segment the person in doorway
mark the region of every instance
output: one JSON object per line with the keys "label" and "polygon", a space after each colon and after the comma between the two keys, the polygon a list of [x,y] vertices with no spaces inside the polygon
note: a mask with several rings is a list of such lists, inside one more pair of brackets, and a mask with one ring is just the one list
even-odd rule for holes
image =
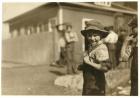
{"label": "person in doorway", "polygon": [[77,34],[76,33],[72,31],[72,25],[67,23],[65,24],[66,26],[65,34],[66,44],[66,58],[67,70],[67,74],[73,74],[77,73],[77,68],[75,64],[74,56],[74,52],[75,44],[78,40]]}
{"label": "person in doorway", "polygon": [[105,95],[105,85],[106,83],[105,78],[105,74],[103,74],[109,70],[111,66],[110,67],[109,55],[108,50],[106,45],[101,42],[100,41],[108,35],[108,31],[104,30],[104,29],[103,25],[99,22],[95,20],[90,20],[92,21],[88,21],[88,23],[89,25],[85,28],[86,29],[81,31],[82,35],[84,36],[88,43],[88,48],[85,54],[83,61],[82,67],[84,83],[83,84],[83,90],[82,95],[88,95],[101,96]]}

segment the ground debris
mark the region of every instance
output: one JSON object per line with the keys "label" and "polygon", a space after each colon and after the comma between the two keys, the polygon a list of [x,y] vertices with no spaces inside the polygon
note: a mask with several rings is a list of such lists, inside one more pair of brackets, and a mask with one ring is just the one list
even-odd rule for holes
{"label": "ground debris", "polygon": [[[118,85],[123,84],[124,84],[129,81],[130,74],[128,73],[130,72],[129,69],[115,69],[117,70],[112,70],[108,72],[105,74],[107,83],[107,92],[111,93],[110,92],[110,91],[114,90],[112,89],[124,90],[124,88]],[[74,75],[66,75],[57,77],[54,83],[56,85],[61,86],[72,89],[82,90],[83,84],[83,76],[81,72],[80,74]],[[122,93],[124,93],[125,96],[126,92],[128,94],[127,92],[123,91],[119,92]],[[117,94],[115,92],[111,92],[114,93],[113,95]]]}

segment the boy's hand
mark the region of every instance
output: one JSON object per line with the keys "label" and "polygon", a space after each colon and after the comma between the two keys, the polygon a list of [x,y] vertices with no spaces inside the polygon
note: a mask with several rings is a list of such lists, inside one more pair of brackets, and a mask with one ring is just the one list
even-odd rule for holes
{"label": "boy's hand", "polygon": [[108,61],[99,62],[101,63],[101,71],[106,72],[111,69],[111,63]]}
{"label": "boy's hand", "polygon": [[102,66],[100,69],[101,71],[106,72],[108,71],[108,68],[106,66]]}

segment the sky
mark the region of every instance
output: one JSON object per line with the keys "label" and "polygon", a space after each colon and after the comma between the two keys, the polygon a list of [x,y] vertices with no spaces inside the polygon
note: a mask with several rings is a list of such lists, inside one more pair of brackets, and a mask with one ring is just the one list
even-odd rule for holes
{"label": "sky", "polygon": [[43,1],[42,3],[40,2],[38,3],[3,3],[2,8],[2,21],[4,21],[10,19],[23,13],[33,9],[45,3]]}

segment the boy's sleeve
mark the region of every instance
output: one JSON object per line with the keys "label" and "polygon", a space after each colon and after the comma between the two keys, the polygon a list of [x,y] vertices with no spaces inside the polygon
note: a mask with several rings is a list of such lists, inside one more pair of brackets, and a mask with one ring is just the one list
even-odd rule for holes
{"label": "boy's sleeve", "polygon": [[102,47],[98,48],[98,49],[95,54],[97,60],[100,61],[105,61],[109,59],[109,55],[107,47],[104,45]]}

